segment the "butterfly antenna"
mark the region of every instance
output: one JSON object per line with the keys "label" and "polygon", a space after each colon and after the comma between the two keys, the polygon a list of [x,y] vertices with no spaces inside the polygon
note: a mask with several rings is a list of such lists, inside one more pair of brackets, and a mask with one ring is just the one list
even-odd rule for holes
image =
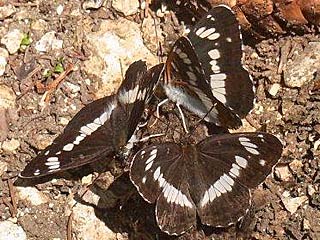
{"label": "butterfly antenna", "polygon": [[124,79],[124,74],[122,62],[120,58],[119,57],[120,70],[122,81],[123,83]]}

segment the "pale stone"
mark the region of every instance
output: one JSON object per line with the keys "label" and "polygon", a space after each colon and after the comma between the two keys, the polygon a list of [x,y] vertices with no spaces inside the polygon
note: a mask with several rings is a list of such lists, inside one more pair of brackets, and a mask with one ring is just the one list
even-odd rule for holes
{"label": "pale stone", "polygon": [[144,44],[140,32],[141,32],[138,24],[124,19],[119,19],[118,21],[104,20],[101,23],[99,31],[95,32],[89,32],[85,33],[88,43],[88,47],[93,52],[89,60],[85,61],[85,66],[83,70],[88,74],[94,75],[102,80],[102,85],[96,95],[99,98],[114,93],[119,86],[122,80],[122,73],[125,72],[129,65],[135,61],[142,59],[144,60],[152,66],[158,63],[158,58],[149,51]]}
{"label": "pale stone", "polygon": [[6,4],[2,6],[0,4],[0,20],[2,20],[9,17],[16,12],[16,10],[14,6],[10,4]]}
{"label": "pale stone", "polygon": [[19,141],[15,139],[11,139],[11,140],[4,141],[1,146],[2,149],[7,152],[13,152],[17,150],[20,146],[20,142]]}
{"label": "pale stone", "polygon": [[292,214],[294,214],[301,205],[308,200],[308,197],[306,196],[300,196],[302,197],[297,197],[293,198],[289,197],[284,197],[282,198],[282,202],[285,208]]}
{"label": "pale stone", "polygon": [[268,91],[271,96],[276,96],[281,87],[282,86],[278,83],[273,83],[275,84],[272,84]]}
{"label": "pale stone", "polygon": [[282,181],[289,181],[292,177],[292,175],[290,171],[288,166],[278,166],[277,168],[276,166],[274,173],[276,177]]}
{"label": "pale stone", "polygon": [[0,178],[3,174],[3,173],[7,171],[8,163],[1,161],[0,162]]}
{"label": "pale stone", "polygon": [[94,175],[90,174],[89,175],[82,177],[81,182],[83,185],[90,184],[92,182],[93,176]]}
{"label": "pale stone", "polygon": [[1,43],[5,45],[6,49],[8,50],[10,54],[14,54],[15,53],[19,50],[21,42],[24,36],[24,34],[18,29],[13,29],[1,38]]}
{"label": "pale stone", "polygon": [[17,195],[20,199],[25,200],[36,206],[42,204],[46,203],[50,200],[48,196],[38,190],[34,187],[16,187],[17,193]]}
{"label": "pale stone", "polygon": [[310,42],[308,46],[292,60],[289,60],[284,71],[284,81],[287,87],[300,87],[315,79],[314,78],[316,73],[320,67],[320,42]]}
{"label": "pale stone", "polygon": [[60,5],[57,6],[56,11],[58,15],[61,15],[64,9],[64,6],[60,4]]}
{"label": "pale stone", "polygon": [[112,7],[117,11],[122,13],[126,16],[132,15],[138,13],[139,11],[140,4],[138,0],[113,0],[112,3]]}
{"label": "pale stone", "polygon": [[302,161],[300,160],[295,159],[294,161],[293,159],[293,161],[289,163],[289,166],[292,171],[292,172],[296,173],[300,171],[302,169],[303,165]]}
{"label": "pale stone", "polygon": [[62,48],[63,42],[63,41],[56,38],[55,34],[57,34],[53,31],[50,31],[43,35],[41,39],[37,42],[36,41],[35,49],[39,52],[47,52],[51,50],[60,49]]}
{"label": "pale stone", "polygon": [[0,222],[0,240],[26,240],[27,238],[26,234],[21,226],[18,225],[13,223],[10,221],[4,221]]}
{"label": "pale stone", "polygon": [[16,97],[12,89],[9,87],[3,84],[0,84],[0,108],[8,109],[9,108],[14,108],[15,104]]}
{"label": "pale stone", "polygon": [[7,62],[7,60],[9,56],[9,54],[7,50],[3,48],[0,48],[0,75],[1,77],[4,73],[6,68]]}
{"label": "pale stone", "polygon": [[94,208],[90,206],[83,205],[79,203],[73,208],[73,227],[72,229],[74,233],[76,239],[85,239],[89,240],[93,239],[106,240],[117,240],[117,233],[114,232],[105,225],[105,223],[96,216]]}

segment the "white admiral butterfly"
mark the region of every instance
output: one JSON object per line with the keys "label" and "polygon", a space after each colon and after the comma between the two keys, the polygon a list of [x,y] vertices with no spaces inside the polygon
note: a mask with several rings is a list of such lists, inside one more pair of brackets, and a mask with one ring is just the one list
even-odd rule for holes
{"label": "white admiral butterfly", "polygon": [[[164,86],[165,91],[169,99],[186,108],[200,117],[205,117],[206,121],[213,122],[220,126],[231,128],[238,128],[241,124],[240,117],[244,117],[253,107],[254,95],[253,84],[247,71],[243,68],[241,63],[242,53],[242,45],[240,28],[235,16],[231,9],[223,5],[219,5],[208,12],[194,27],[186,37],[182,37],[177,40],[169,54],[166,64]],[[211,113],[207,114],[212,107]]]}
{"label": "white admiral butterfly", "polygon": [[161,230],[172,235],[180,235],[196,224],[197,215],[203,224],[214,226],[227,226],[236,222],[245,215],[251,203],[250,188],[255,188],[269,175],[273,167],[278,161],[282,152],[282,145],[278,139],[269,133],[251,133],[223,134],[208,137],[196,145],[180,145],[172,142],[150,145],[137,152],[132,161],[130,171],[130,178],[143,198],[150,203],[156,203],[155,213],[157,222]]}
{"label": "white admiral butterfly", "polygon": [[30,178],[42,176],[77,167],[96,161],[101,160],[121,150],[126,144],[134,132],[140,120],[144,110],[145,104],[152,95],[155,87],[163,71],[164,65],[160,64],[147,71],[146,63],[142,61],[138,61],[130,65],[126,73],[124,80],[116,94],[99,99],[89,104],[79,111],[69,123],[62,134],[58,136],[55,140],[34,159],[29,163],[21,173],[19,177],[26,178]]}

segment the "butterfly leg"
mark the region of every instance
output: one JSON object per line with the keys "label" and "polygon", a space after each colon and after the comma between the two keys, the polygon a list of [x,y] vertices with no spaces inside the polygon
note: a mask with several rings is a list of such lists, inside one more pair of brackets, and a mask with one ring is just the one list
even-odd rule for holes
{"label": "butterfly leg", "polygon": [[190,133],[189,132],[187,128],[185,118],[182,110],[179,104],[176,104],[177,107],[181,116],[181,120],[182,120],[183,127],[186,133]]}
{"label": "butterfly leg", "polygon": [[149,140],[151,138],[153,138],[162,136],[166,135],[163,133],[159,133],[157,134],[153,134],[142,138],[137,141],[140,142],[145,142]]}
{"label": "butterfly leg", "polygon": [[156,123],[160,117],[160,107],[165,104],[165,103],[169,101],[169,99],[167,98],[161,101],[161,102],[157,104],[156,115],[156,120],[149,126],[152,127],[153,127]]}

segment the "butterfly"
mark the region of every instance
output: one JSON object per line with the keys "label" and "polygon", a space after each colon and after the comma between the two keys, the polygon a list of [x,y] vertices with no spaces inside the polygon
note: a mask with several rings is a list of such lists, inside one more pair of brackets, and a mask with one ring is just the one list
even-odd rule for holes
{"label": "butterfly", "polygon": [[242,53],[242,44],[240,28],[235,16],[231,9],[223,5],[219,5],[208,12],[190,31],[186,37],[182,37],[177,40],[168,56],[165,66],[165,75],[163,87],[168,98],[173,101],[189,110],[205,120],[227,128],[236,128],[242,125],[241,118],[245,116],[253,107],[254,95],[253,83],[249,74],[243,67],[241,63]]}
{"label": "butterfly", "polygon": [[196,145],[187,144],[183,145],[171,142],[152,144],[138,151],[132,159],[130,171],[130,178],[141,196],[149,203],[155,203],[155,213],[157,223],[161,230],[171,235],[180,235],[195,225],[198,216],[202,224],[217,227],[223,227],[233,224],[242,218],[249,209],[251,202],[250,189],[254,188],[264,181],[278,161],[282,152],[282,145],[276,137],[267,133],[257,132],[251,133],[222,134],[207,137]]}
{"label": "butterfly", "polygon": [[126,72],[124,80],[118,90],[116,94],[99,99],[87,105],[78,112],[65,128],[62,134],[58,136],[55,140],[27,165],[20,175],[23,178],[30,178],[43,176],[68,169],[74,168],[103,159],[119,151],[123,148],[134,133],[144,111],[145,105],[151,97],[160,77],[162,76],[164,65],[160,64],[155,66],[147,71],[146,63],[140,60],[131,64]]}

